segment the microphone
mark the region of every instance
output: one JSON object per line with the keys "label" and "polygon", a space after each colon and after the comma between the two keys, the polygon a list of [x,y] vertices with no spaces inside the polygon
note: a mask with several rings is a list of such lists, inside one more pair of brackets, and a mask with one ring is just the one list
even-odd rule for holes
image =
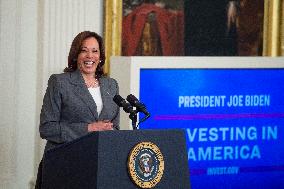
{"label": "microphone", "polygon": [[143,113],[147,116],[150,116],[150,114],[147,110],[145,105],[138,100],[134,95],[130,94],[131,95],[128,95],[126,99],[127,99],[127,100],[132,106],[136,107],[136,110]]}
{"label": "microphone", "polygon": [[113,100],[118,106],[123,108],[123,110],[127,113],[135,113],[132,106],[128,103],[119,95],[115,95],[113,99]]}

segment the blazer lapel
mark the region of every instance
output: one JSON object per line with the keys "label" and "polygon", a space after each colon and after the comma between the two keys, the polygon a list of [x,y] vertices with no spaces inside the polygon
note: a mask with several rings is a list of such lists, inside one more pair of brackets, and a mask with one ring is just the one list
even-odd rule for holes
{"label": "blazer lapel", "polygon": [[86,85],[85,85],[83,77],[78,69],[76,71],[72,72],[71,73],[70,77],[72,85],[73,83],[74,85],[74,92],[78,95],[79,99],[80,97],[92,113],[96,119],[97,117],[98,119],[97,107],[94,100],[93,99],[89,91],[88,90]]}
{"label": "blazer lapel", "polygon": [[105,78],[101,78],[99,79],[100,85],[101,96],[103,104],[103,108],[99,116],[100,120],[101,119],[105,117],[106,117],[107,112],[106,108],[106,104],[110,103],[108,102],[109,98],[106,98],[110,96],[110,94],[108,90],[107,81]]}

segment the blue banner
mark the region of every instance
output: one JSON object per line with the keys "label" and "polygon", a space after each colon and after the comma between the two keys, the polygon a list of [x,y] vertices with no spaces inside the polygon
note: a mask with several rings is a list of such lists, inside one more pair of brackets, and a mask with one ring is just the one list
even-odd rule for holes
{"label": "blue banner", "polygon": [[140,129],[169,129],[176,128],[185,129],[186,133],[190,180],[192,189],[211,188],[270,188],[284,188],[284,83],[284,69],[140,69],[140,101],[145,103],[151,116],[148,120],[140,125]]}

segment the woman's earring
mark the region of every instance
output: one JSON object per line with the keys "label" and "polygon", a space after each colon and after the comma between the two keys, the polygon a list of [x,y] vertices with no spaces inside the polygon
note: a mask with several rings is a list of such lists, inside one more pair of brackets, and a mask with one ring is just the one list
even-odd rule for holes
{"label": "woman's earring", "polygon": [[77,62],[77,58],[76,60],[75,58],[71,61],[76,64]]}

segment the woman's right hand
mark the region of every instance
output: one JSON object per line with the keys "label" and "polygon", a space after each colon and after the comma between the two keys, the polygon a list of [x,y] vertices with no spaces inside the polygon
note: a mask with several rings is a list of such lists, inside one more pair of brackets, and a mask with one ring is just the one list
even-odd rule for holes
{"label": "woman's right hand", "polygon": [[104,121],[99,121],[88,124],[88,132],[99,131],[113,130],[113,123],[111,121],[107,120],[102,120]]}

